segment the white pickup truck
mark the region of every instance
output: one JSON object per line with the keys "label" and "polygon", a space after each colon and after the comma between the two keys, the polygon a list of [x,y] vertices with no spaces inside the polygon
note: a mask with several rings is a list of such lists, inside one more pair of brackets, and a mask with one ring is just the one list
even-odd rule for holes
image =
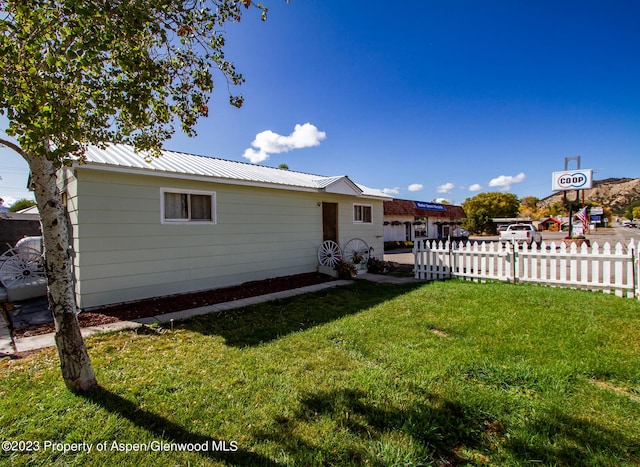
{"label": "white pickup truck", "polygon": [[513,224],[508,226],[506,230],[500,232],[499,241],[505,243],[510,243],[514,242],[519,244],[522,243],[526,243],[530,246],[534,241],[539,247],[542,242],[542,235],[540,232],[536,231],[532,224]]}

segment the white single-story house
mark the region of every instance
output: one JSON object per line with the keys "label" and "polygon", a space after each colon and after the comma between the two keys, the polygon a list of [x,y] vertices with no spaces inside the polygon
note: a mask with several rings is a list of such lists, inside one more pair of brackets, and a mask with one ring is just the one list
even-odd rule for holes
{"label": "white single-story house", "polygon": [[460,236],[459,231],[462,220],[466,218],[466,214],[461,206],[437,203],[398,199],[393,199],[384,202],[384,242],[411,241],[422,238],[434,239]]}
{"label": "white single-story house", "polygon": [[318,265],[317,250],[324,240],[332,240],[342,247],[352,238],[361,238],[376,252],[383,253],[383,202],[391,198],[380,191],[359,185],[346,176],[328,177],[164,150],[161,157],[148,162],[128,145],[110,145],[103,149],[91,146],[86,150],[86,162],[63,169],[60,188],[65,195],[72,227],[72,246],[74,257],[75,288],[79,308],[84,309],[159,296],[217,288],[250,281],[317,271]]}

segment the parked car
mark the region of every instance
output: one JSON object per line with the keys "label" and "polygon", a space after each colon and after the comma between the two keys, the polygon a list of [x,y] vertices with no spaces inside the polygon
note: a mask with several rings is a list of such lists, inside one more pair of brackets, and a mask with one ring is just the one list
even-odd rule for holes
{"label": "parked car", "polygon": [[500,232],[500,242],[505,243],[510,243],[514,242],[519,244],[526,243],[530,246],[534,241],[539,247],[542,242],[542,234],[535,230],[534,226],[530,224],[512,224],[504,231]]}

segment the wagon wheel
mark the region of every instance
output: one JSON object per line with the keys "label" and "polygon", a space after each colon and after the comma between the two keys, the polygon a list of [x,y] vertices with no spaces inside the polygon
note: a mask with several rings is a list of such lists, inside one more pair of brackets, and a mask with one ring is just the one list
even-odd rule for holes
{"label": "wagon wheel", "polygon": [[318,255],[318,261],[321,266],[335,267],[342,259],[342,252],[338,244],[331,240],[327,240],[322,243],[318,250],[317,257]]}
{"label": "wagon wheel", "polygon": [[364,264],[366,265],[369,259],[370,251],[368,244],[363,240],[359,238],[355,238],[348,241],[344,248],[344,257],[345,261],[354,264]]}
{"label": "wagon wheel", "polygon": [[44,278],[44,270],[42,264],[41,253],[35,249],[24,247],[13,248],[4,253],[0,257],[0,280],[7,288],[12,288],[35,284],[41,282]]}

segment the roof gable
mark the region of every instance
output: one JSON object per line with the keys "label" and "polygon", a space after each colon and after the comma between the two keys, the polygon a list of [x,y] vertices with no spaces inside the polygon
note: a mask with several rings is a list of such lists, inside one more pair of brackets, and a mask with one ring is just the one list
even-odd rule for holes
{"label": "roof gable", "polygon": [[318,187],[329,193],[342,194],[359,196],[365,191],[353,182],[346,176],[338,176],[334,177],[326,177],[317,181]]}

